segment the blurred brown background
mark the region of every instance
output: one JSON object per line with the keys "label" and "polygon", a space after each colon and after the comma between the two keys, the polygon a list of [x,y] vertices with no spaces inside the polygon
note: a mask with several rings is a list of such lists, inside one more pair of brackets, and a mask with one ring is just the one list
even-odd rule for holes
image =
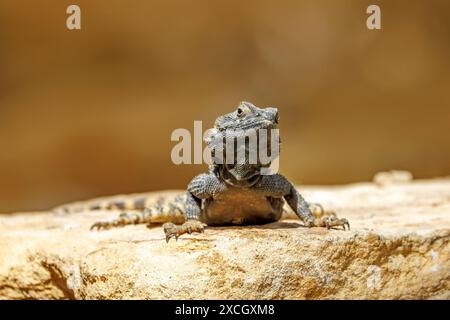
{"label": "blurred brown background", "polygon": [[[369,180],[378,170],[409,169],[418,178],[450,175],[450,1],[337,1],[333,0],[307,1],[131,1],[80,1],[0,1],[0,212],[45,209],[64,202],[102,195],[184,187],[194,175],[204,170],[206,165],[172,165],[170,133],[177,128],[192,128],[194,120],[203,120],[205,129],[211,126],[216,116],[233,110],[240,100],[247,100],[261,106],[276,106],[280,109],[282,138],[281,171],[297,183],[330,184]],[[371,4],[379,4],[382,11],[382,31],[371,31],[366,28],[366,7]],[[66,30],[66,9],[69,4],[78,4],[82,11],[82,31]]]}

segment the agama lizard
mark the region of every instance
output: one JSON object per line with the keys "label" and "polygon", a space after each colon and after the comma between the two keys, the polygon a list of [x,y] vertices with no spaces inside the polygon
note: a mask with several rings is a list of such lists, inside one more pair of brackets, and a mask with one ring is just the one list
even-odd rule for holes
{"label": "agama lizard", "polygon": [[[187,187],[187,192],[172,199],[160,199],[155,203],[149,204],[146,197],[126,197],[122,199],[108,199],[95,203],[87,202],[85,206],[67,204],[54,209],[58,211],[69,212],[84,210],[116,209],[124,211],[117,219],[99,222],[92,225],[91,229],[105,229],[133,224],[148,224],[163,223],[167,243],[173,236],[176,240],[181,235],[187,233],[204,232],[204,226],[247,225],[265,224],[277,221],[281,218],[284,208],[285,201],[307,227],[325,227],[329,229],[335,227],[350,228],[348,220],[344,218],[338,218],[334,212],[325,210],[320,204],[306,202],[290,181],[280,174],[265,175],[261,174],[262,164],[236,163],[230,164],[213,162],[210,166],[209,173],[204,173],[194,177]],[[224,138],[230,132],[246,132],[247,130],[274,129],[278,128],[279,117],[277,108],[259,108],[248,102],[241,102],[235,111],[217,118],[212,133]]]}

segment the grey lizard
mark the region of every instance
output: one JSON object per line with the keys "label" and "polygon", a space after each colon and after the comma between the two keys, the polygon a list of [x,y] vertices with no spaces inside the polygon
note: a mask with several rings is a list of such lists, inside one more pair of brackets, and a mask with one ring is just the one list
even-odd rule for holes
{"label": "grey lizard", "polygon": [[[113,227],[134,224],[149,224],[162,223],[167,242],[172,238],[177,238],[184,233],[204,232],[204,226],[247,225],[265,224],[277,221],[281,218],[285,202],[303,222],[306,227],[325,227],[329,229],[335,227],[350,228],[348,220],[344,218],[338,218],[334,212],[325,210],[320,204],[306,202],[290,181],[280,174],[264,175],[260,173],[265,166],[259,162],[251,164],[247,161],[242,164],[238,163],[218,162],[214,156],[208,173],[203,173],[194,177],[187,187],[187,192],[171,199],[161,198],[150,204],[146,197],[132,197],[121,199],[110,199],[85,205],[64,205],[55,209],[58,211],[69,212],[82,210],[113,209],[123,210],[119,217],[113,220],[98,222],[92,225],[91,229],[107,229]],[[241,102],[235,111],[221,116],[216,119],[212,134],[213,138],[221,138],[234,133],[245,134],[248,130],[277,129],[279,120],[278,110],[274,108],[259,108],[248,102]],[[214,139],[207,138],[206,142],[209,146]]]}

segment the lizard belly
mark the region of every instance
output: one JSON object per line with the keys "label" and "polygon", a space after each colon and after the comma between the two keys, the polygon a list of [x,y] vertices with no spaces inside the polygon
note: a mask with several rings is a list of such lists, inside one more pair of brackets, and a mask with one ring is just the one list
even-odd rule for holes
{"label": "lizard belly", "polygon": [[249,190],[235,188],[205,201],[203,205],[202,221],[209,225],[237,225],[262,224],[276,221],[280,219],[282,213],[282,209],[284,201],[280,198],[269,198],[262,194]]}

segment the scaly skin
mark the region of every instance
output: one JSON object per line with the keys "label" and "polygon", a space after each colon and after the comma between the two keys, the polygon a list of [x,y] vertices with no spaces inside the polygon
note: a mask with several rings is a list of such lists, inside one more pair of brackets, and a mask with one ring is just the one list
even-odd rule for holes
{"label": "scaly skin", "polygon": [[[349,223],[345,218],[337,218],[335,213],[324,210],[322,206],[318,204],[307,203],[293,185],[283,176],[279,174],[265,175],[261,174],[262,168],[267,167],[259,163],[253,164],[232,162],[228,165],[226,152],[224,152],[225,165],[218,161],[214,150],[218,150],[223,137],[238,137],[247,134],[249,130],[276,129],[278,125],[278,110],[274,108],[259,108],[248,102],[242,102],[234,112],[219,117],[209,135],[205,140],[212,151],[213,162],[210,166],[210,172],[201,174],[193,178],[188,187],[186,193],[168,201],[162,198],[153,204],[148,204],[145,198],[138,198],[108,201],[89,204],[89,209],[112,209],[129,210],[121,214],[116,220],[95,223],[90,229],[106,229],[119,226],[144,223],[149,224],[166,222],[163,226],[167,241],[187,233],[203,232],[205,225],[212,226],[262,224],[278,221],[283,213],[283,208],[285,201],[307,227],[325,227],[329,229],[339,227],[351,229]],[[84,210],[83,206],[79,207],[69,205],[57,208],[58,211],[69,212],[76,210]]]}

